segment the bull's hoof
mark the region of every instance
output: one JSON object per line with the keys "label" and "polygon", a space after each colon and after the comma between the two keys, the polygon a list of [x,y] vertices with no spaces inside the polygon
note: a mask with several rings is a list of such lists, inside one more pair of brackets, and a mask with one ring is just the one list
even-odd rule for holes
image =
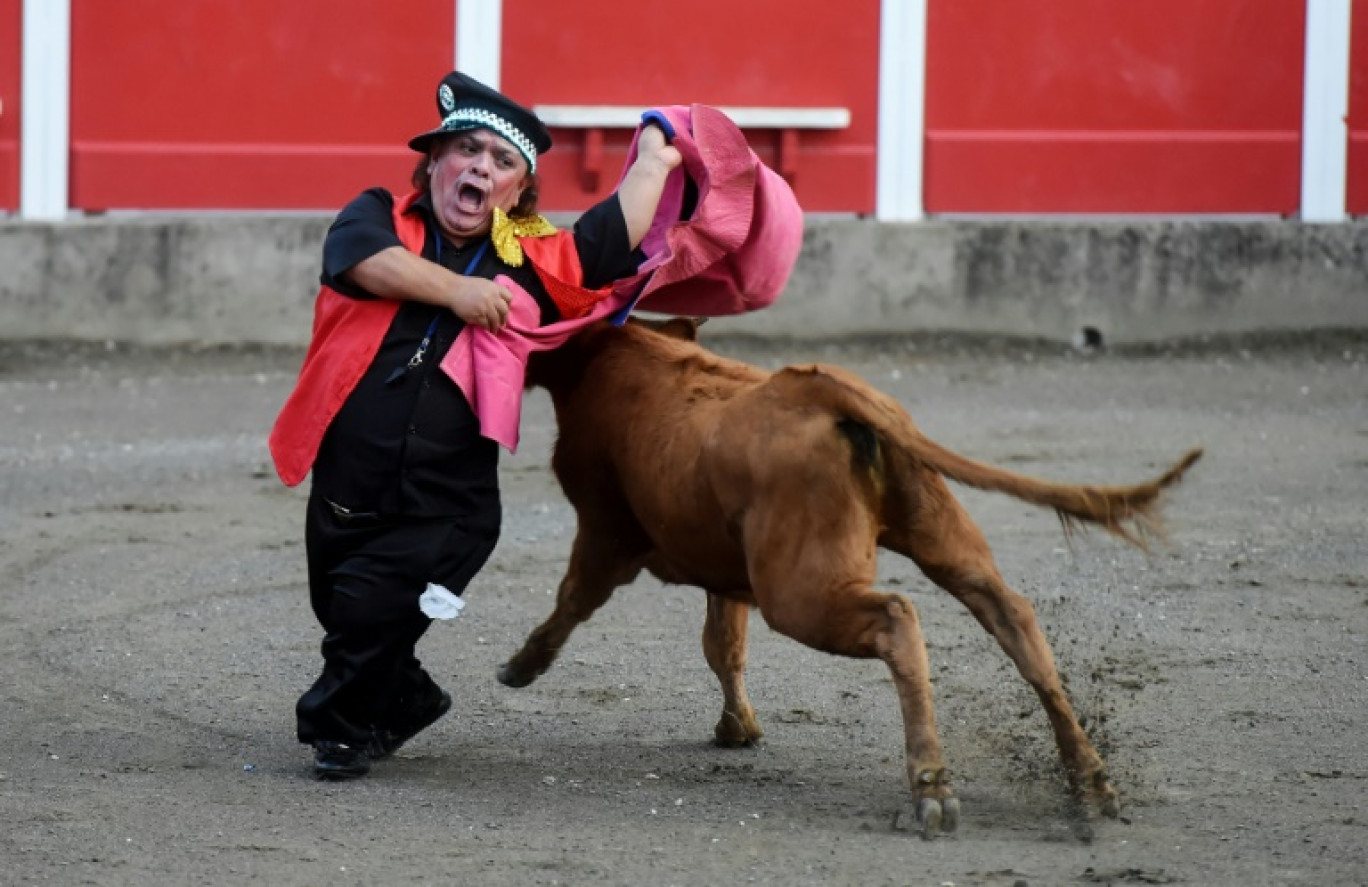
{"label": "bull's hoof", "polygon": [[960,801],[956,798],[951,797],[943,799],[923,798],[918,802],[916,810],[916,819],[921,837],[925,840],[933,839],[939,834],[951,835],[958,829],[960,814]]}
{"label": "bull's hoof", "polygon": [[947,834],[954,833],[958,828],[960,817],[960,803],[959,799],[951,797],[942,801],[943,814],[942,825],[942,831]]}
{"label": "bull's hoof", "polygon": [[1104,817],[1115,819],[1119,817],[1121,805],[1118,792],[1112,784],[1105,770],[1099,769],[1086,777],[1078,788],[1081,799]]}
{"label": "bull's hoof", "polygon": [[943,807],[939,801],[925,797],[918,804],[916,814],[922,838],[927,839],[934,838],[941,828],[943,820]]}
{"label": "bull's hoof", "polygon": [[498,667],[496,674],[497,679],[501,684],[513,688],[522,688],[531,684],[536,679],[536,674],[520,672],[513,668],[509,662]]}
{"label": "bull's hoof", "polygon": [[1103,789],[1087,793],[1085,797],[1101,815],[1112,819],[1119,818],[1121,806],[1119,795],[1108,782]]}
{"label": "bull's hoof", "polygon": [[957,831],[960,815],[960,801],[952,797],[938,799],[934,798],[922,798],[916,804],[915,808],[902,810],[894,819],[894,829],[901,831],[910,831],[914,822],[917,833],[925,840],[930,840],[941,834],[949,835]]}
{"label": "bull's hoof", "polygon": [[914,790],[919,799],[915,811],[920,834],[925,839],[931,839],[940,834],[952,834],[957,830],[960,818],[960,801],[953,796],[949,772],[943,769],[921,771],[915,780]]}
{"label": "bull's hoof", "polygon": [[756,748],[760,746],[760,737],[737,737],[715,733],[713,744],[720,748],[734,749],[743,748]]}
{"label": "bull's hoof", "polygon": [[759,745],[763,732],[753,718],[745,719],[729,711],[724,711],[714,731],[714,745],[723,748],[751,748]]}

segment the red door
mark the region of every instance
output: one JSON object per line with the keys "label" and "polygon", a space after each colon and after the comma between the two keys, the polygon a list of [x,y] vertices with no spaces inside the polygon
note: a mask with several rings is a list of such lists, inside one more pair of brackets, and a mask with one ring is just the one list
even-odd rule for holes
{"label": "red door", "polygon": [[16,211],[19,203],[19,181],[21,86],[22,0],[0,0],[0,211]]}
{"label": "red door", "polygon": [[[686,5],[673,0],[580,0],[574,3],[549,3],[544,0],[504,0],[501,87],[523,104],[653,106],[696,103],[727,106],[842,107],[851,111],[849,128],[799,131],[791,181],[801,205],[808,211],[873,212],[875,196],[875,150],[877,130],[879,0],[795,4],[790,0],[694,0]],[[542,209],[581,210],[614,188],[630,141],[630,129],[603,132],[602,175],[595,189],[585,190],[581,167],[585,154],[585,130],[553,129],[555,145],[542,166]],[[774,130],[746,131],[753,149],[772,167],[778,168],[781,134]]]}
{"label": "red door", "polygon": [[165,0],[72,0],[71,145],[71,203],[74,208],[241,209],[337,208],[365,187],[379,185],[404,189],[414,161],[404,142],[435,121],[434,87],[452,65],[455,5],[449,0],[198,0],[172,3]]}
{"label": "red door", "polygon": [[1146,0],[931,0],[929,7],[926,124],[925,201],[928,212],[1053,213],[1297,213],[1299,206],[1305,0]]}

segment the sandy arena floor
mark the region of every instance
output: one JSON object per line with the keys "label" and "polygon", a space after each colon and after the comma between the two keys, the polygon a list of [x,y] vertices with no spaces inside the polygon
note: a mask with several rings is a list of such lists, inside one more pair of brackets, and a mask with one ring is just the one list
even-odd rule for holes
{"label": "sandy arena floor", "polygon": [[301,357],[294,351],[134,351],[64,344],[0,345],[0,881],[9,884],[184,884],[773,885],[1368,884],[1368,340],[1324,337],[1292,342],[1090,357],[1051,347],[749,345],[724,339],[716,348],[768,366],[818,359],[844,364],[901,399],[929,435],[966,454],[1049,479],[1120,483],[1146,478],[1195,444],[1208,453],[1168,502],[1171,544],[1148,556],[1094,533],[1067,547],[1054,516],[1004,498],[957,489],[993,544],[1003,575],[1034,602],[1081,714],[1088,717],[1126,804],[1120,822],[1079,817],[1068,800],[1046,721],[1033,694],[967,612],[894,555],[881,562],[881,583],[914,599],[929,643],[941,733],[965,809],[959,834],[927,843],[893,827],[906,795],[897,700],[881,663],[833,659],[798,646],[752,620],[750,687],[768,737],[759,750],[719,750],[709,744],[721,699],[699,649],[700,592],[643,581],[624,590],[571,640],[559,664],[530,689],[507,690],[493,672],[549,610],[573,532],[573,518],[546,466],[554,428],[547,398],[535,392],[525,410],[523,450],[504,461],[504,538],[458,621],[434,625],[419,653],[457,699],[452,714],[357,784],[324,784],[310,778],[308,750],[293,741],[293,701],[315,676],[319,635],[307,605],[301,532],[304,493],[278,484],[263,441]]}

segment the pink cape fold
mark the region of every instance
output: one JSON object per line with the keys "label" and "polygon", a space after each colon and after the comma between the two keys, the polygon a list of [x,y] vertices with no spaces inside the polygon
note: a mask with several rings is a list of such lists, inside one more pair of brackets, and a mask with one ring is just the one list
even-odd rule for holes
{"label": "pink cape fold", "polygon": [[[539,327],[540,310],[533,297],[504,275],[495,279],[514,295],[508,324],[498,335],[466,325],[440,366],[462,390],[481,424],[481,434],[514,453],[517,448],[526,363],[532,352],[556,347],[586,325],[634,307],[667,314],[722,316],[754,311],[772,304],[786,285],[802,244],[803,214],[787,183],[758,159],[732,121],[718,110],[701,105],[660,109],[676,131],[672,142],[684,157],[680,168],[672,171],[651,226],[641,246],[647,257],[635,275],[615,283],[611,294],[584,316]],[[697,186],[696,206],[688,219],[680,220],[688,178]],[[640,127],[630,147],[623,175],[635,159]]]}

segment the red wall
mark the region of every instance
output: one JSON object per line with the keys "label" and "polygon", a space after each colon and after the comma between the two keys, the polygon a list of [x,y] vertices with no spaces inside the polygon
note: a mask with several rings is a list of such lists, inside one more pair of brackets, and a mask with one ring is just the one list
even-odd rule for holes
{"label": "red wall", "polygon": [[13,211],[19,207],[19,153],[21,97],[22,0],[0,0],[0,102],[4,103],[0,109],[0,211]]}
{"label": "red wall", "polygon": [[1300,202],[1300,140],[1306,0],[1145,0],[933,0],[929,3],[926,120],[925,204],[928,212],[1087,213],[1296,213]]}
{"label": "red wall", "polygon": [[[431,92],[453,58],[454,10],[450,0],[416,0],[399,5],[376,0],[282,3],[277,0],[211,0],[174,4],[161,0],[73,0],[71,200],[78,209],[141,208],[335,208],[368,184],[402,188],[412,164],[406,138],[436,121]],[[626,17],[616,0],[582,0],[565,16],[550,15],[539,0],[505,0],[502,88],[524,103],[658,105],[694,101],[716,104],[848,107],[854,120],[846,131],[803,133],[793,182],[800,199],[809,210],[873,211],[874,201],[879,0],[864,0],[838,8],[825,3],[796,16],[789,0],[759,0],[740,6],[719,0],[696,0],[682,22],[675,2],[641,0]],[[543,169],[543,209],[581,209],[612,189],[631,133],[609,132],[599,189],[589,193],[580,188],[581,131],[561,131]],[[748,132],[757,153],[774,165],[778,133]]]}
{"label": "red wall", "polygon": [[413,159],[403,142],[435,121],[434,84],[451,67],[454,14],[452,0],[338,0],[298,2],[275,0],[119,0],[72,0],[71,201],[76,208],[337,208],[369,184],[404,187]]}
{"label": "red wall", "polygon": [[[721,105],[849,108],[852,120],[848,130],[802,132],[793,186],[801,204],[809,211],[874,211],[877,125],[879,0],[795,4],[790,0],[695,0],[683,6],[676,0],[579,0],[562,15],[549,14],[546,0],[505,0],[502,88],[524,104],[610,104],[643,107],[694,102]],[[584,208],[614,187],[631,137],[629,131],[605,132],[604,173],[595,192],[582,191],[579,179],[583,132],[554,130],[555,145],[542,166],[544,209]],[[757,154],[773,166],[778,135],[770,130],[746,133]]]}
{"label": "red wall", "polygon": [[1350,56],[1351,71],[1348,124],[1349,134],[1346,206],[1351,215],[1368,215],[1368,0],[1354,0],[1351,13]]}
{"label": "red wall", "polygon": [[[928,213],[1297,213],[1300,196],[1300,139],[1305,0],[929,0],[924,197]],[[194,0],[72,0],[71,197],[75,209],[334,209],[368,184],[403,188],[413,160],[403,141],[435,120],[431,88],[452,63],[455,4],[450,0]],[[684,16],[675,0],[637,0],[625,16],[616,0],[579,0],[572,6],[532,0],[504,0],[503,87],[525,103],[654,105],[694,100],[714,104],[847,107],[853,116],[848,130],[803,133],[793,182],[808,210],[869,213],[875,208],[879,0],[797,5],[788,0],[693,0]],[[19,199],[21,0],[0,0],[0,211],[16,209]],[[587,192],[580,181],[583,132],[562,130],[544,165],[544,209],[580,209],[612,188],[629,140],[626,131],[608,132],[600,185]],[[1347,205],[1352,214],[1368,214],[1368,0],[1353,0]],[[777,133],[747,133],[762,158],[777,166]]]}

